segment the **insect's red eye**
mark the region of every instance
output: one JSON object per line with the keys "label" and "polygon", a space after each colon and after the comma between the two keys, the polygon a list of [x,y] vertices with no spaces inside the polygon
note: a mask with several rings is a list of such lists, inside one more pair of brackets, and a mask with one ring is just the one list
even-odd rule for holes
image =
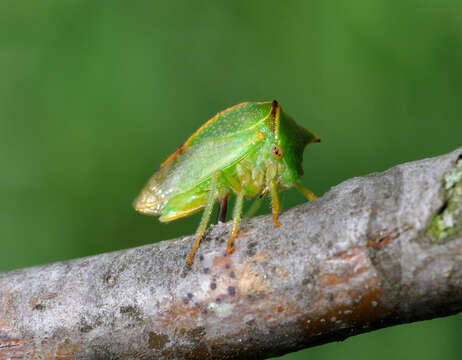
{"label": "insect's red eye", "polygon": [[279,146],[274,145],[271,147],[271,151],[272,155],[277,159],[279,159],[283,156],[281,148],[277,147]]}

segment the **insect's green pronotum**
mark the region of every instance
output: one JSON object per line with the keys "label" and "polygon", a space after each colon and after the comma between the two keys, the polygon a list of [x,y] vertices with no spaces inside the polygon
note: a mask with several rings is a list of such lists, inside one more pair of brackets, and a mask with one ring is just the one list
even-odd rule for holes
{"label": "insect's green pronotum", "polygon": [[236,195],[231,232],[227,247],[228,254],[234,253],[234,240],[237,235],[244,199],[271,194],[274,227],[281,225],[277,218],[280,210],[278,191],[294,186],[310,200],[315,199],[315,195],[296,181],[303,173],[302,163],[304,149],[308,143],[320,141],[318,137],[298,124],[282,111],[277,101],[272,102],[247,102],[225,109],[206,122],[182,145],[161,164],[159,169],[150,179],[134,202],[135,209],[143,214],[152,215],[160,215],[160,221],[167,222],[204,210],[192,249],[187,260],[187,264],[192,264],[195,253],[208,225],[215,201],[220,203],[218,216],[220,221],[225,221],[228,197],[232,194]]}

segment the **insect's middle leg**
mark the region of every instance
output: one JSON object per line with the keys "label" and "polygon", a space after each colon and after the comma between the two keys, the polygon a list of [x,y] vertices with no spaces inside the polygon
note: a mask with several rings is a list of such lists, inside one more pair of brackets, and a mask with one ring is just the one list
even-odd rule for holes
{"label": "insect's middle leg", "polygon": [[238,228],[242,211],[243,205],[244,192],[242,190],[237,196],[234,209],[233,212],[233,223],[231,232],[230,237],[227,244],[227,253],[231,255],[234,251],[234,246],[233,242],[236,237],[238,232]]}
{"label": "insect's middle leg", "polygon": [[262,201],[262,197],[259,196],[252,204],[244,216],[244,217],[249,218],[253,217],[257,211],[258,211],[261,206]]}
{"label": "insect's middle leg", "polygon": [[187,260],[187,265],[192,265],[194,260],[194,255],[197,250],[201,240],[204,234],[210,219],[214,204],[217,191],[217,180],[220,173],[216,172],[211,179],[210,185],[208,193],[207,200],[199,226],[196,232],[195,241],[192,248]]}

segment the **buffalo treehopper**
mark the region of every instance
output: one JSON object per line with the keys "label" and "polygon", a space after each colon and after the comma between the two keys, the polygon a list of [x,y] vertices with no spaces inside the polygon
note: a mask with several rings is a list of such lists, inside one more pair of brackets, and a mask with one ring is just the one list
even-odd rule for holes
{"label": "buffalo treehopper", "polygon": [[232,194],[236,195],[232,226],[226,252],[231,255],[234,250],[234,240],[238,233],[238,227],[242,211],[244,198],[261,197],[269,192],[272,200],[272,210],[274,226],[279,227],[278,215],[280,210],[278,192],[294,186],[311,201],[316,198],[313,193],[299,184],[297,180],[303,173],[302,165],[304,148],[310,143],[321,141],[318,137],[296,123],[293,119],[283,112],[277,101],[267,102],[245,102],[223,110],[206,122],[183,144],[161,164],[159,169],[154,173],[133,203],[135,209],[143,214],[160,216],[160,222],[168,222],[204,210],[187,263],[191,266],[196,251],[208,225],[215,202],[220,204],[218,215],[220,221],[225,222],[228,197]]}

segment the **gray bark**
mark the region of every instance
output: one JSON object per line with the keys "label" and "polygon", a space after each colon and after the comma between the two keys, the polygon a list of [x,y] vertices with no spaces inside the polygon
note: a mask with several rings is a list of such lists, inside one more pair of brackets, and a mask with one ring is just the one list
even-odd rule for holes
{"label": "gray bark", "polygon": [[0,358],[85,359],[261,359],[336,340],[391,325],[454,314],[462,310],[462,236],[461,232],[462,162],[462,147],[447,155],[401,165],[384,172],[347,180],[316,200],[291,209],[280,215],[281,227],[274,228],[270,216],[256,217],[242,224],[249,230],[235,240],[236,252],[230,256],[225,255],[230,223],[213,226],[202,243],[191,268],[184,263],[193,241],[191,236],[137,248],[42,266],[0,273]]}

